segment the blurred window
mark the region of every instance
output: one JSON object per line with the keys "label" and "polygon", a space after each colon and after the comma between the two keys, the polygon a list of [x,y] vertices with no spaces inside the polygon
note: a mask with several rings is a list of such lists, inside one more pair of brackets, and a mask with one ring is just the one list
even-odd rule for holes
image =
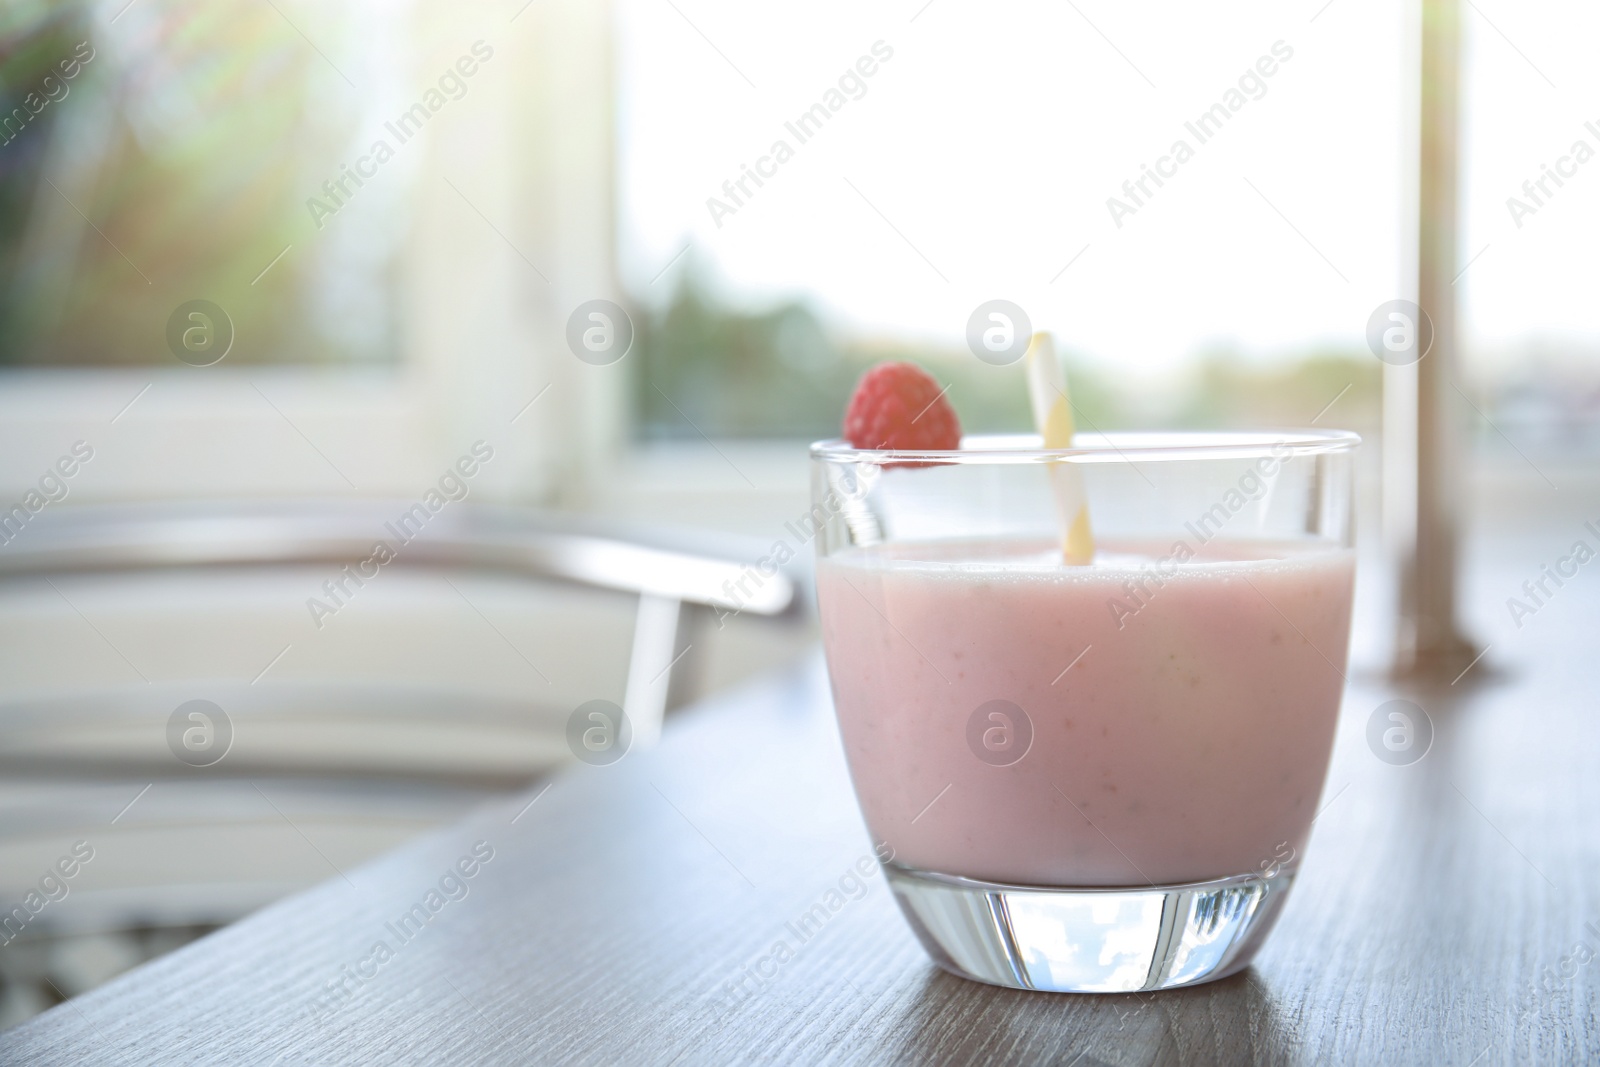
{"label": "blurred window", "polygon": [[[587,56],[594,13],[547,14],[506,2],[448,5],[396,0],[64,0],[14,0],[0,8],[0,488],[13,499],[76,440],[95,448],[96,460],[73,485],[74,501],[202,496],[417,495],[477,439],[494,444],[501,456],[474,489],[487,498],[537,499],[551,491],[548,441],[586,383],[567,386],[568,408],[549,401],[513,422],[555,375],[558,286],[580,288],[562,272],[598,273],[607,248],[577,216],[570,190],[597,187],[593,162],[580,157],[589,185],[549,182],[547,144],[565,131],[564,112],[549,120],[563,68],[550,54]],[[558,258],[545,244],[545,217],[560,217],[573,250]]]}
{"label": "blurred window", "polygon": [[1482,448],[1532,476],[1526,459],[1553,454],[1600,456],[1600,309],[1591,296],[1600,282],[1600,265],[1590,244],[1600,220],[1600,112],[1592,107],[1600,83],[1588,47],[1600,32],[1600,10],[1572,0],[1534,5],[1491,3],[1463,7],[1462,179],[1459,281],[1464,382],[1479,410],[1464,409],[1464,422],[1475,429]]}
{"label": "blurred window", "polygon": [[[396,261],[407,234],[409,191],[418,159],[401,152],[367,181],[351,175],[383,121],[403,111],[396,85],[404,4],[354,0],[318,5],[224,4],[199,0],[123,0],[115,4],[13,2],[0,20],[0,365],[170,365],[166,320],[185,301],[204,298],[224,308],[232,327],[231,363],[380,363],[396,358]],[[185,325],[224,332],[228,325],[185,319]]]}
{"label": "blurred window", "polygon": [[1059,339],[1086,419],[1101,426],[1308,423],[1338,398],[1319,424],[1376,429],[1379,367],[1363,340],[1372,309],[1410,291],[1416,38],[1402,8],[1323,4],[1219,9],[1188,4],[912,4],[891,11],[833,0],[800,8],[705,0],[675,5],[626,0],[619,3],[619,259],[622,278],[642,312],[635,402],[641,439],[822,436],[836,432],[847,392],[864,367],[881,358],[918,358],[945,384],[968,429],[1015,429],[1028,423],[1020,367],[981,364],[966,347],[967,320],[984,301],[1009,299]]}

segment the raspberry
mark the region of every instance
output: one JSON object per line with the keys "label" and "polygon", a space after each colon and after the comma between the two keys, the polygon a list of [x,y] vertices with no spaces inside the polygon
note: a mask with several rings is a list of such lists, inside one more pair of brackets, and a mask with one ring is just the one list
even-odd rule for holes
{"label": "raspberry", "polygon": [[845,414],[843,433],[852,446],[861,449],[924,450],[953,450],[959,448],[961,435],[959,420],[935,379],[917,365],[907,362],[884,362],[868,370],[856,387]]}

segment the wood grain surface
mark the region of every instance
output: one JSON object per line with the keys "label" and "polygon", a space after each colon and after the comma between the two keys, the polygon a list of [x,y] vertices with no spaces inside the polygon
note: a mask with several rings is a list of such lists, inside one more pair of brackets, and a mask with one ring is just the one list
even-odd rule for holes
{"label": "wood grain surface", "polygon": [[[886,1063],[1239,1064],[1571,1064],[1600,1061],[1600,823],[1600,732],[1595,719],[1594,598],[1574,592],[1565,611],[1585,627],[1540,619],[1547,632],[1484,661],[1485,681],[1406,694],[1429,712],[1436,732],[1428,755],[1410,766],[1388,766],[1367,748],[1368,716],[1396,690],[1352,674],[1321,813],[1290,901],[1264,952],[1246,973],[1211,985],[1151,995],[1078,996],[1014,992],[970,983],[935,970],[912,937],[876,873],[806,941],[785,926],[848,879],[871,850],[847,781],[820,659],[681,716],[659,746],[603,767],[578,766],[533,790],[261,912],[0,1035],[0,1064]],[[348,999],[327,1000],[330,984],[356,972]],[[415,932],[402,940],[394,924],[420,903]]]}

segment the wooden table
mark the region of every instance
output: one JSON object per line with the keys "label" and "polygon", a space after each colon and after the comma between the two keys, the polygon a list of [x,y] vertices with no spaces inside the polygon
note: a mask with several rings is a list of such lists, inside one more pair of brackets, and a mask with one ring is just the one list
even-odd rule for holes
{"label": "wooden table", "polygon": [[[1048,1062],[1070,1064],[1411,1063],[1467,1065],[1594,1062],[1600,1058],[1600,825],[1600,732],[1593,701],[1595,597],[1577,592],[1537,639],[1499,649],[1500,678],[1409,695],[1431,713],[1437,732],[1428,756],[1410,766],[1387,766],[1366,747],[1368,715],[1395,691],[1352,674],[1328,788],[1296,888],[1269,944],[1250,971],[1214,984],[1153,995],[1074,996],[1015,992],[970,983],[935,970],[907,930],[878,873],[803,943],[786,925],[837,886],[871,850],[849,790],[819,659],[677,718],[660,745],[604,767],[578,766],[534,790],[285,901],[0,1035],[0,1064],[201,1063],[295,1064],[470,1063]],[[431,913],[427,895],[462,858],[473,876],[447,880]],[[415,931],[402,939],[395,926],[418,903]],[[326,992],[342,978],[353,994],[336,1002]],[[779,964],[771,950],[781,939],[794,953]]]}

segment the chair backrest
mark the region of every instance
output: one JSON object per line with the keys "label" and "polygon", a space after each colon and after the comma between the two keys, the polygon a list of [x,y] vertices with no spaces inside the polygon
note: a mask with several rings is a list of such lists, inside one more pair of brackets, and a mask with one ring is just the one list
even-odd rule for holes
{"label": "chair backrest", "polygon": [[[648,744],[658,735],[666,709],[692,699],[691,629],[697,615],[776,617],[799,612],[798,572],[763,562],[760,545],[738,538],[581,521],[524,508],[453,503],[433,513],[416,502],[380,500],[170,502],[45,508],[18,531],[0,527],[0,579],[187,569],[244,568],[326,563],[338,566],[370,561],[379,542],[391,550],[383,568],[465,570],[536,578],[628,593],[638,597],[623,706],[637,744]],[[58,702],[22,709],[36,719],[83,711],[94,698],[77,692]],[[317,705],[319,694],[280,690],[277,696],[309,709]],[[338,699],[353,708],[376,703],[346,691]],[[241,704],[261,694],[240,686]]]}

